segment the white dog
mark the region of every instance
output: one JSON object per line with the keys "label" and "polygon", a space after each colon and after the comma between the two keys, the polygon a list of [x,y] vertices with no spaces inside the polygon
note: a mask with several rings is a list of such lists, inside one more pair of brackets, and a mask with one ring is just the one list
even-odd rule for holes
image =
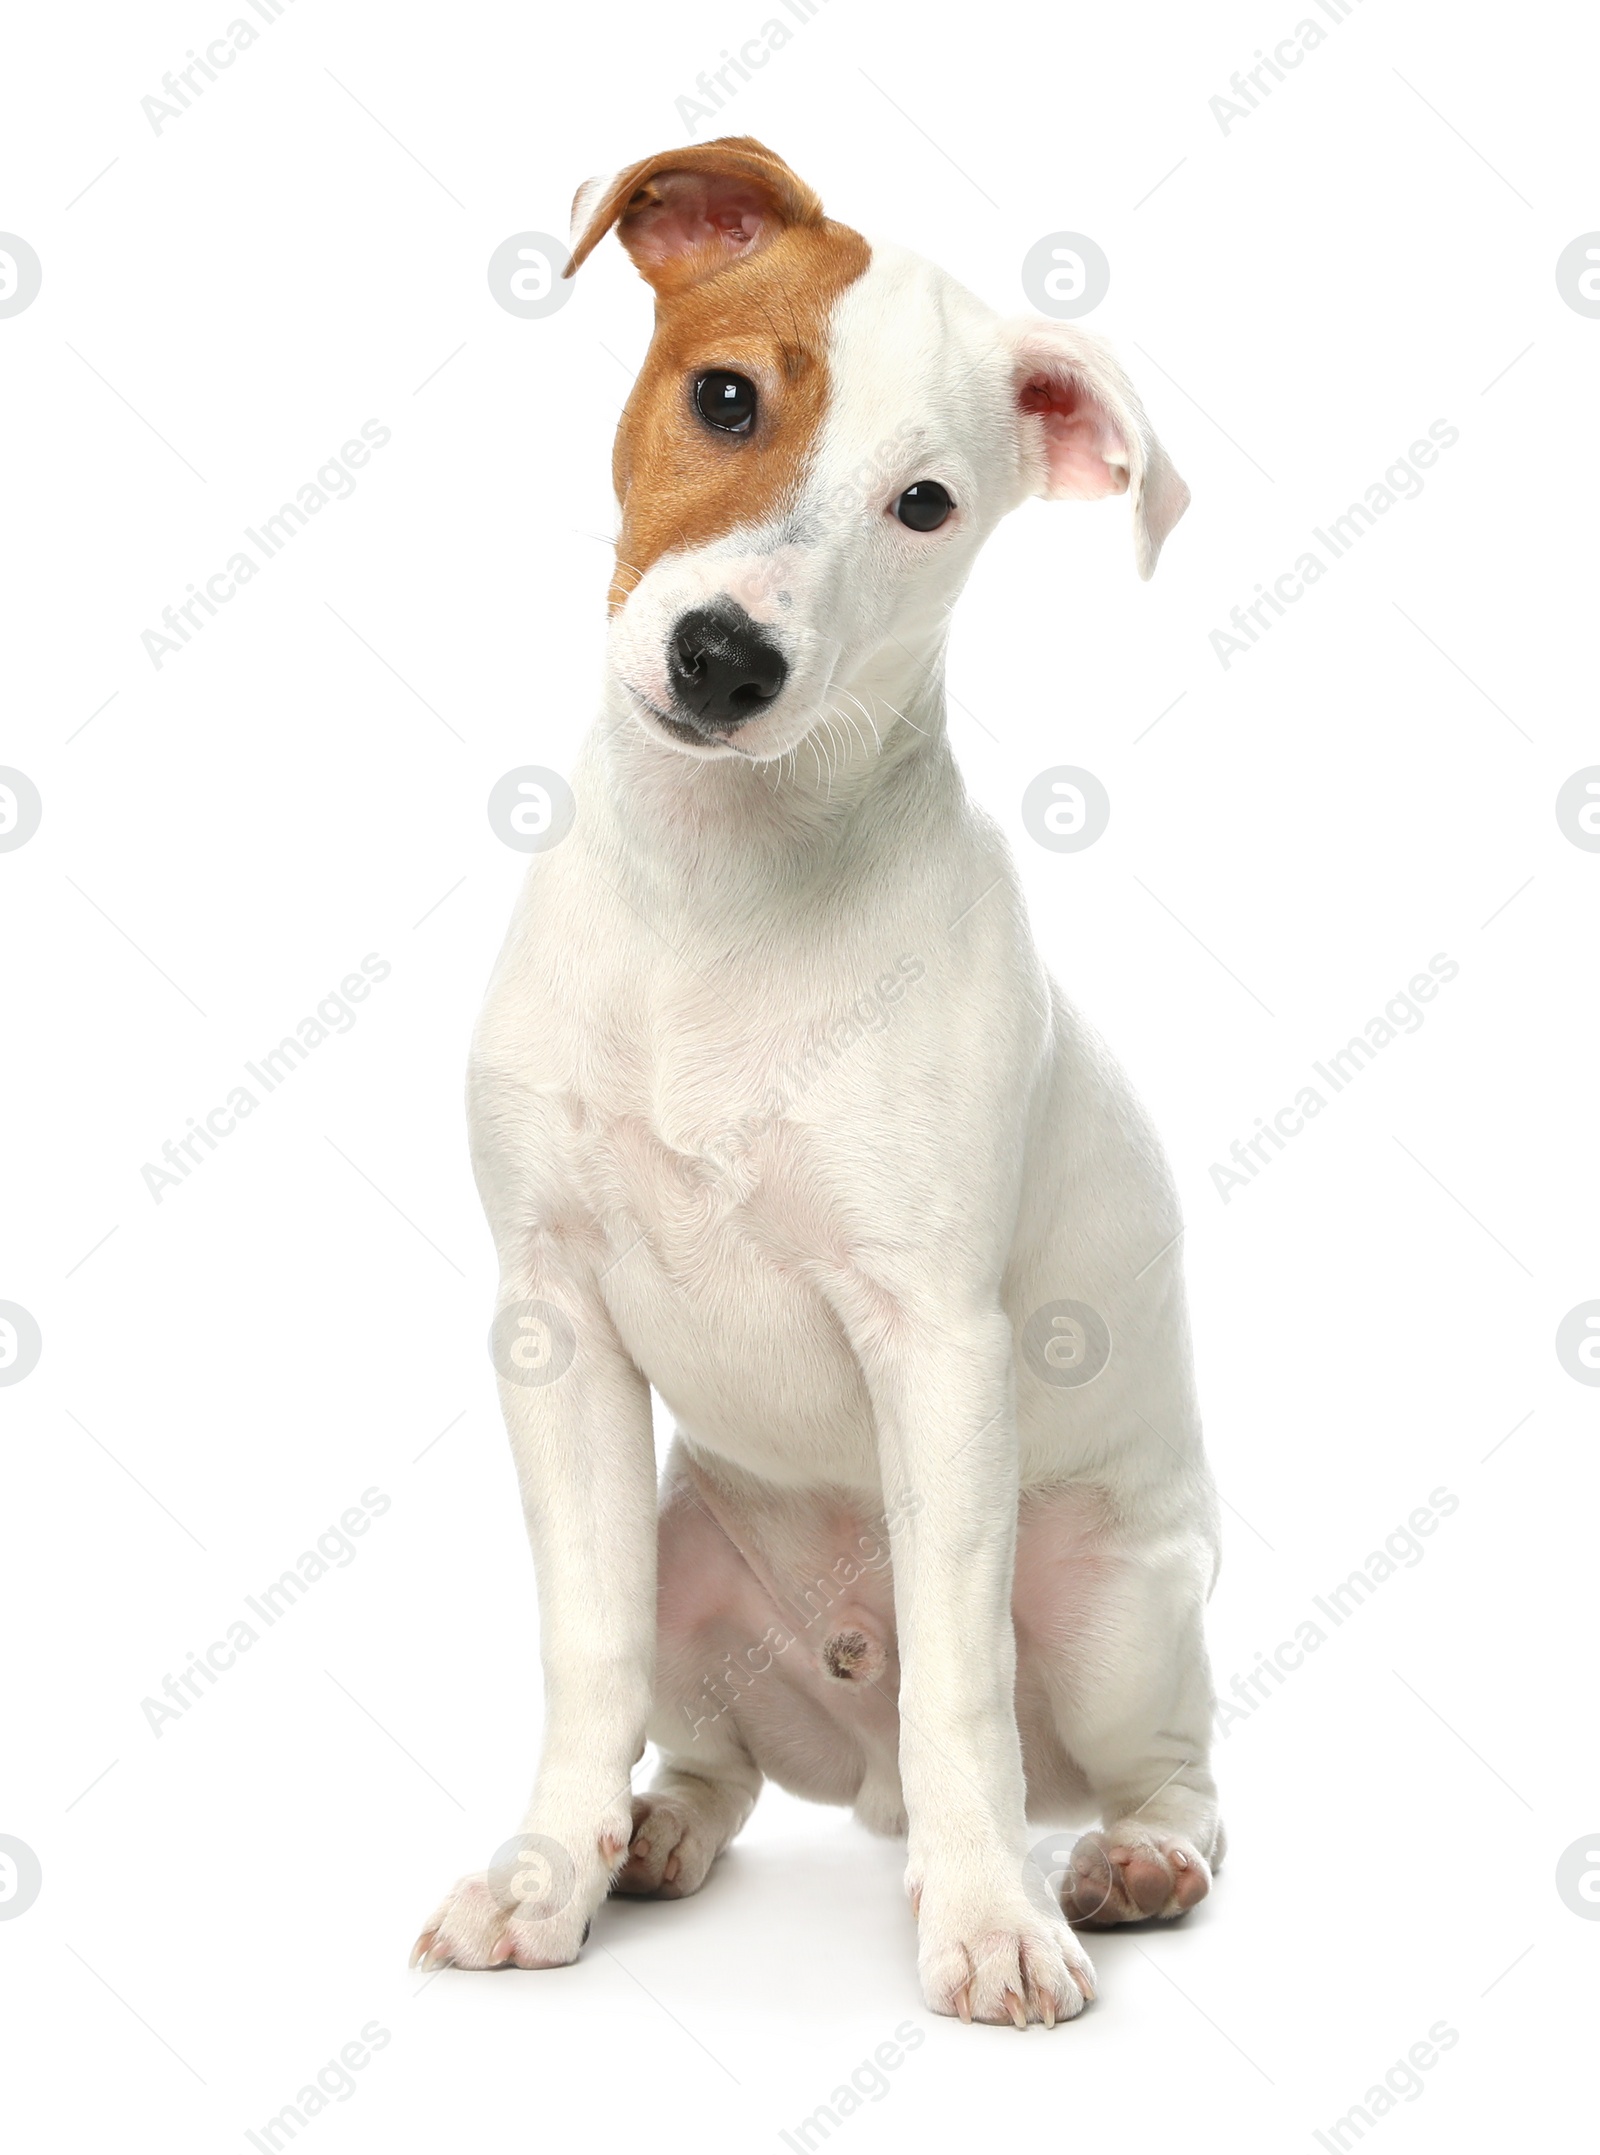
{"label": "white dog", "polygon": [[[573,268],[612,227],[657,295],[656,331],[615,445],[621,520],[603,709],[575,777],[576,824],[532,864],[471,1056],[473,1157],[502,1267],[495,1354],[538,1576],[546,1724],[537,1782],[508,1866],[460,1882],[417,1942],[427,1965],[550,1967],[574,1960],[606,1893],[690,1894],[750,1813],[764,1776],[910,1840],[907,1879],[928,2006],[979,2021],[1054,2024],[1093,1996],[1091,1966],[1069,1925],[1179,1915],[1206,1894],[1223,1843],[1208,1755],[1213,1702],[1201,1618],[1217,1565],[1216,1515],[1193,1394],[1174,1193],[1155,1135],[1116,1067],[1041,968],[1004,841],[966,797],[946,740],[941,666],[949,612],[985,535],[1024,498],[1127,495],[1142,575],[1189,498],[1107,350],[1071,324],[1002,321],[935,267],[838,226],[782,161],[746,137],[661,154],[579,192]],[[1103,1821],[1044,1882],[1028,1858],[1027,1817]],[[658,1495],[649,1388],[656,1387],[679,1431]],[[647,1735],[663,1758],[650,1794],[630,1793]]]}

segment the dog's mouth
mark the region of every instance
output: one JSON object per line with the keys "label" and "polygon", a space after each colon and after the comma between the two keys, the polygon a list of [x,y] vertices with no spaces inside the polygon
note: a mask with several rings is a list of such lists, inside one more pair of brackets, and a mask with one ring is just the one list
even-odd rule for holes
{"label": "dog's mouth", "polygon": [[748,758],[745,751],[724,732],[711,730],[696,723],[690,715],[675,713],[662,707],[630,682],[624,681],[623,686],[638,709],[647,714],[656,727],[676,744],[704,753],[713,754],[719,751]]}
{"label": "dog's mouth", "polygon": [[735,602],[725,597],[679,614],[658,644],[656,631],[615,656],[622,660],[614,676],[642,729],[679,752],[702,761],[735,758],[751,766],[777,761],[791,754],[824,715],[841,653],[840,644],[802,623],[784,623],[781,646],[774,629],[753,619]]}
{"label": "dog's mouth", "polygon": [[681,746],[746,754],[733,738],[747,727],[756,731],[779,703],[790,675],[790,661],[772,628],[754,618],[736,599],[723,592],[680,611],[667,629],[660,655],[660,675],[649,673],[657,694],[648,695],[631,683],[628,690],[670,740]]}

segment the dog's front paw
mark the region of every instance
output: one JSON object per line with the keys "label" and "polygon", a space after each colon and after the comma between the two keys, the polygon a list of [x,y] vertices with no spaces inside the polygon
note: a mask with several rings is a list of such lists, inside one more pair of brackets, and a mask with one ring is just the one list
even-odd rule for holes
{"label": "dog's front paw", "polygon": [[1155,1917],[1168,1919],[1180,1916],[1206,1896],[1211,1885],[1211,1868],[1194,1844],[1178,1834],[1152,1830],[1131,1821],[1083,1836],[1075,1845],[1061,1885],[1062,1906],[1070,1922],[1088,1927],[1103,1927]]}
{"label": "dog's front paw", "polygon": [[410,1964],[431,1970],[449,1966],[478,1970],[513,1966],[525,1969],[561,1967],[575,1961],[588,1935],[593,1914],[608,1889],[611,1874],[626,1851],[629,1827],[626,1813],[607,1820],[596,1835],[554,1837],[529,1829],[505,1844],[487,1870],[461,1879],[431,1917],[413,1947]]}
{"label": "dog's front paw", "polygon": [[1094,1971],[1087,1955],[1065,1923],[1032,1907],[1024,1895],[979,1900],[912,1890],[919,1922],[919,1969],[925,2000],[932,2011],[966,2020],[1025,2027],[1035,2020],[1047,2026],[1075,2017],[1095,1995]]}

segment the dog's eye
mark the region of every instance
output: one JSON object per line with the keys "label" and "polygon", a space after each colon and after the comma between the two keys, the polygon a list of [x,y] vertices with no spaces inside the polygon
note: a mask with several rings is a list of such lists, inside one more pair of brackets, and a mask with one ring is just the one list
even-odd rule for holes
{"label": "dog's eye", "polygon": [[756,411],[757,395],[755,385],[745,377],[731,371],[715,370],[700,377],[695,384],[694,399],[699,414],[707,423],[721,431],[744,433],[750,431]]}
{"label": "dog's eye", "polygon": [[902,493],[895,505],[895,514],[905,526],[919,532],[929,532],[944,524],[954,506],[953,500],[945,487],[934,481],[923,481],[915,484]]}

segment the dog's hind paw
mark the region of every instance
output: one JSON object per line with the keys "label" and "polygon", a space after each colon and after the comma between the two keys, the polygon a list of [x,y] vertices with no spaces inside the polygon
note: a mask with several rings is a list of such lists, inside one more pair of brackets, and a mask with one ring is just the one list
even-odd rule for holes
{"label": "dog's hind paw", "polygon": [[625,1863],[612,1882],[612,1894],[668,1899],[684,1897],[700,1889],[725,1839],[716,1822],[702,1815],[695,1805],[680,1796],[650,1793],[633,1798],[633,1836]]}
{"label": "dog's hind paw", "polygon": [[1062,1883],[1062,1907],[1070,1923],[1091,1927],[1105,1927],[1154,1917],[1168,1919],[1184,1914],[1208,1894],[1212,1869],[1190,1840],[1130,1822],[1085,1835],[1076,1843]]}

